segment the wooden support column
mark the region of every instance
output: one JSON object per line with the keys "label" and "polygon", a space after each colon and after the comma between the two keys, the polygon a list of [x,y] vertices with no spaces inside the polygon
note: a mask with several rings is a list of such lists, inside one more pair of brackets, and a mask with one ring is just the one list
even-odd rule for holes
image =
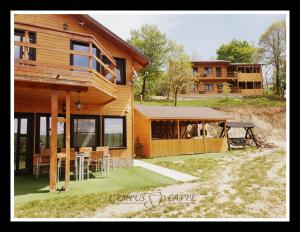
{"label": "wooden support column", "polygon": [[180,122],[178,119],[177,124],[177,134],[178,132],[177,138],[180,139]]}
{"label": "wooden support column", "polygon": [[227,141],[228,148],[230,151],[230,145],[228,136],[228,132],[227,128],[226,121],[224,121],[224,137],[225,137]]}
{"label": "wooden support column", "polygon": [[89,46],[89,68],[93,69],[91,68],[93,68],[92,57],[93,53],[92,52],[92,44],[90,41]]}
{"label": "wooden support column", "polygon": [[66,94],[66,113],[65,124],[66,136],[65,140],[66,148],[66,152],[65,169],[65,189],[66,191],[69,190],[70,174],[70,91],[67,91]]}
{"label": "wooden support column", "polygon": [[50,164],[50,192],[54,192],[56,191],[57,171],[57,126],[58,100],[58,93],[56,90],[52,90],[51,101],[51,144],[50,149],[51,153]]}

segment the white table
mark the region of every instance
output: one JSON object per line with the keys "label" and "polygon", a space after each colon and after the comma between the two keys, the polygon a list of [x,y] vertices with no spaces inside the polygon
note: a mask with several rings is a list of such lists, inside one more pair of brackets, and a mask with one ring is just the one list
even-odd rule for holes
{"label": "white table", "polygon": [[[77,161],[76,170],[76,180],[84,180],[84,163],[86,159],[90,160],[90,156],[88,154],[84,153],[77,153],[76,156],[76,163]],[[89,179],[89,168],[87,164],[87,179]]]}

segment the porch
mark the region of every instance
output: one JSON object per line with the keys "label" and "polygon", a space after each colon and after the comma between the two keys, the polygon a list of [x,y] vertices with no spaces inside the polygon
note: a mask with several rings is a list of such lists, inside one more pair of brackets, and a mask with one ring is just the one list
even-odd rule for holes
{"label": "porch", "polygon": [[[90,116],[95,108],[99,108],[116,99],[116,61],[93,35],[66,30],[51,28],[20,22],[15,22],[14,61],[15,139],[15,172],[21,174],[22,170],[31,173],[35,155],[41,152],[39,143],[48,148],[48,156],[50,160],[50,192],[57,192],[57,179],[58,153],[63,146],[64,150],[65,166],[65,184],[64,189],[69,191],[70,179],[70,158],[71,144],[74,149],[75,144],[71,140],[72,115],[87,115],[86,120]],[[88,125],[85,134],[91,136],[88,140],[96,141],[93,147],[98,145],[97,119],[91,118],[92,122],[86,122],[94,124],[91,132]]]}

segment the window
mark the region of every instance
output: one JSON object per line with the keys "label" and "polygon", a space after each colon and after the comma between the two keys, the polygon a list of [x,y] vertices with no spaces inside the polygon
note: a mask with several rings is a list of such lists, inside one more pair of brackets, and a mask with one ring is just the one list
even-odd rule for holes
{"label": "window", "polygon": [[102,138],[104,146],[108,146],[112,148],[125,148],[126,146],[126,117],[116,116],[104,116],[103,119],[103,134]]}
{"label": "window", "polygon": [[[47,115],[38,115],[37,118],[37,131],[36,138],[37,136],[36,143],[36,149],[39,153],[41,146],[45,148],[50,148],[51,134],[51,117]],[[65,127],[64,123],[58,123],[57,128],[57,147],[60,148],[64,148],[65,146]]]}
{"label": "window", "polygon": [[72,116],[71,125],[71,146],[76,148],[83,147],[95,147],[99,145],[98,133],[99,129],[99,124],[98,117],[96,116],[83,116],[75,115],[77,116]]}
{"label": "window", "polygon": [[126,83],[126,60],[122,58],[120,58],[114,57],[114,58],[116,61],[116,72],[117,80],[117,84],[121,84],[125,85]]}
{"label": "window", "polygon": [[[70,57],[70,64],[76,66],[89,67],[89,57],[87,56],[78,55],[74,54],[71,54]],[[73,41],[71,41],[71,50],[82,51],[89,52],[89,44],[81,42]],[[94,69],[100,73],[100,65],[93,57],[92,62],[92,63],[93,69]],[[94,46],[93,45],[92,50],[93,55],[99,58],[100,58],[100,50]]]}
{"label": "window", "polygon": [[205,91],[208,92],[212,92],[213,90],[213,84],[205,84]]}
{"label": "window", "polygon": [[218,77],[222,77],[222,68],[220,67],[216,67],[216,76]]}
{"label": "window", "polygon": [[194,74],[197,74],[198,72],[198,67],[192,67],[192,70]]}
{"label": "window", "polygon": [[205,76],[211,75],[212,73],[212,67],[206,67],[205,66],[204,71]]}
{"label": "window", "polygon": [[[24,59],[25,50],[23,46],[14,45],[14,55],[15,59]],[[15,30],[14,33],[14,41],[21,42],[26,42],[25,37],[25,31],[19,30]],[[28,59],[31,60],[36,60],[36,48],[29,48],[28,55]],[[29,43],[31,43],[35,44],[36,42],[36,33],[32,32],[28,32]]]}

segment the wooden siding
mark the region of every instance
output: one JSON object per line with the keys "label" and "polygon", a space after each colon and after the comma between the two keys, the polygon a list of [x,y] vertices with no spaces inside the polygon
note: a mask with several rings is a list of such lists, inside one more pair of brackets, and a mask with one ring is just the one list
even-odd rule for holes
{"label": "wooden siding", "polygon": [[[58,29],[62,29],[65,22],[68,24],[68,30],[83,33],[91,34],[102,44],[112,56],[126,59],[126,85],[117,85],[117,99],[105,104],[96,103],[106,95],[95,91],[90,88],[80,93],[80,100],[82,103],[82,107],[80,111],[75,110],[75,103],[77,100],[77,93],[71,90],[71,114],[102,115],[107,115],[126,116],[127,145],[127,149],[119,149],[111,150],[111,157],[132,157],[133,151],[133,86],[127,84],[128,80],[132,80],[132,66],[134,65],[137,71],[141,66],[137,65],[130,55],[110,41],[105,38],[93,28],[83,27],[79,26],[79,21],[70,15],[49,15],[29,14],[23,15],[19,14],[15,16],[15,22],[29,23]],[[15,86],[15,112],[50,113],[51,107],[51,89],[43,88],[34,88],[20,84]],[[39,31],[36,36],[36,41],[37,45],[43,45],[47,44],[58,49],[70,49],[70,39],[63,37],[49,35]],[[69,64],[71,58],[65,54],[57,54],[53,52],[38,51],[36,55],[37,59],[42,62],[54,62],[58,64]],[[58,91],[58,105],[59,103],[58,113],[62,113],[62,103],[65,98],[65,91]],[[129,106],[129,113],[125,112]]]}
{"label": "wooden siding", "polygon": [[236,74],[238,75],[238,81],[241,82],[261,82],[263,81],[262,74],[260,73],[240,73]]}
{"label": "wooden siding", "polygon": [[150,146],[151,130],[150,123],[148,119],[138,111],[135,108],[134,113],[134,142],[136,142],[136,140],[138,137],[143,146],[143,156],[146,157],[150,157]]}
{"label": "wooden siding", "polygon": [[206,153],[221,152],[225,152],[227,149],[227,142],[226,138],[202,138],[198,139],[183,139],[155,140],[151,140],[151,157],[166,156],[178,155],[189,154]]}

